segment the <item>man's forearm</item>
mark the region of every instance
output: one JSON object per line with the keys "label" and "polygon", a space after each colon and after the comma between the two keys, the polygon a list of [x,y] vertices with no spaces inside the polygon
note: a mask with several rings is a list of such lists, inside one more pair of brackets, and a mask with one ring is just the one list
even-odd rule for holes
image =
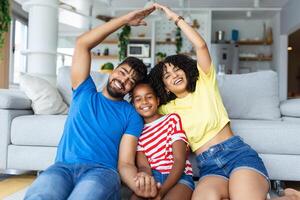
{"label": "man's forearm", "polygon": [[128,23],[128,20],[125,14],[122,16],[117,18],[110,21],[91,30],[83,34],[77,39],[77,43],[78,43],[82,46],[90,50],[91,49],[98,45],[100,43],[109,35]]}
{"label": "man's forearm", "polygon": [[136,189],[136,187],[134,179],[136,176],[138,172],[137,173],[137,168],[131,165],[126,164],[122,164],[124,165],[119,166],[119,171],[122,181],[133,191],[137,190]]}

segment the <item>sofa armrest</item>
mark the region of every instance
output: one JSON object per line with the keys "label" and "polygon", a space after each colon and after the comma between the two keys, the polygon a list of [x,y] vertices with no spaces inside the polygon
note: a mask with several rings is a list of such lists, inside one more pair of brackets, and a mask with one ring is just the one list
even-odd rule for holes
{"label": "sofa armrest", "polygon": [[5,109],[12,110],[17,109],[22,110],[26,110],[31,109],[31,101],[25,94],[25,93],[19,90],[4,89],[0,89],[0,109]]}
{"label": "sofa armrest", "polygon": [[290,100],[286,100],[282,102],[281,101],[280,108],[281,114],[284,116],[295,117],[299,117],[300,119],[300,99],[288,99]]}
{"label": "sofa armrest", "polygon": [[10,135],[11,129],[11,124],[13,119],[19,116],[25,115],[29,115],[33,114],[33,111],[31,110],[12,110],[0,109],[0,170],[5,170],[7,166],[7,153],[8,145],[11,144],[11,133]]}

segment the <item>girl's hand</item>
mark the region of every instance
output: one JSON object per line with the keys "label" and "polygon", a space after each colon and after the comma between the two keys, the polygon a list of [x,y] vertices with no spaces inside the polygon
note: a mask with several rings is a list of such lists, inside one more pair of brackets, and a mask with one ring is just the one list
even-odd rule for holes
{"label": "girl's hand", "polygon": [[156,9],[162,10],[166,15],[169,20],[171,20],[175,21],[178,17],[179,15],[166,6],[161,5],[161,4],[156,3],[152,4],[154,5]]}
{"label": "girl's hand", "polygon": [[155,10],[155,6],[153,4],[151,7],[140,10],[136,10],[131,12],[126,15],[125,15],[127,22],[128,25],[132,26],[147,25],[147,24],[144,20],[144,18],[148,16],[150,14]]}

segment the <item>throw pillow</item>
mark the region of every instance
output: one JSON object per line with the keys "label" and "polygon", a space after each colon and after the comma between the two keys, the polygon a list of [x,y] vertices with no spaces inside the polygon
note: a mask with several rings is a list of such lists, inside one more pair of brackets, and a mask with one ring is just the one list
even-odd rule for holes
{"label": "throw pillow", "polygon": [[[57,83],[57,87],[59,91],[63,98],[64,102],[68,105],[70,105],[72,98],[71,76],[71,68],[69,67],[62,67],[58,69]],[[90,74],[97,88],[97,91],[101,91],[106,84],[109,76],[108,74],[105,74],[94,71],[90,71],[92,72]]]}
{"label": "throw pillow", "polygon": [[289,99],[287,100],[286,100],[282,102],[281,103],[280,107],[282,115],[287,116],[300,118],[300,99]]}
{"label": "throw pillow", "polygon": [[257,72],[245,74],[241,74],[223,75],[218,77],[218,81],[221,95],[225,106],[227,110],[229,117],[233,119],[261,119],[270,120],[279,119],[281,115],[279,107],[279,100],[278,81],[277,74],[273,71],[261,71]]}
{"label": "throw pillow", "polygon": [[44,79],[33,76],[26,74],[24,74],[20,76],[20,87],[25,93],[32,102],[31,106],[35,114],[67,114],[68,110],[68,106],[64,103],[62,98],[56,88],[52,86],[49,82]]}

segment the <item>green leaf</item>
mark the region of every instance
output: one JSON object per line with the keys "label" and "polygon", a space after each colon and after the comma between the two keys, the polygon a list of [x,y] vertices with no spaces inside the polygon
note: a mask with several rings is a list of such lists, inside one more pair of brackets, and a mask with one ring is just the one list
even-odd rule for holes
{"label": "green leaf", "polygon": [[[4,45],[4,33],[8,31],[11,19],[10,17],[9,6],[9,0],[1,0],[0,3],[0,49],[2,49]],[[3,57],[0,51],[0,59],[1,61]]]}

